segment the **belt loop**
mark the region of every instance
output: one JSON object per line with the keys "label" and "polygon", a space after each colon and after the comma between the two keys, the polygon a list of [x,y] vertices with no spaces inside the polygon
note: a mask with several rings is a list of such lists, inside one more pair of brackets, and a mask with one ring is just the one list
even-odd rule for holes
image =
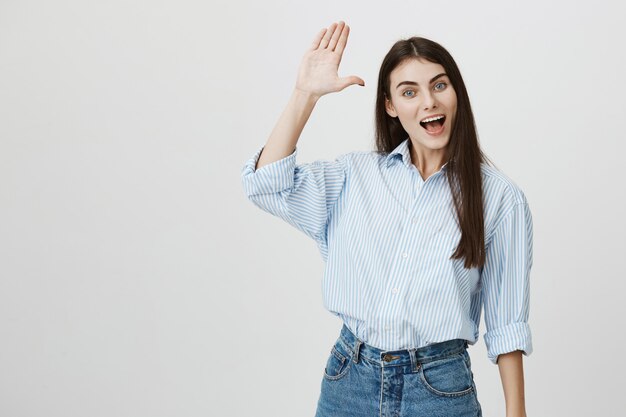
{"label": "belt loop", "polygon": [[362,343],[360,339],[357,338],[354,349],[354,356],[353,360],[355,364],[358,364],[359,358],[360,348]]}
{"label": "belt loop", "polygon": [[417,371],[418,369],[418,364],[416,354],[416,348],[409,348],[408,350],[411,362],[411,367],[413,371]]}

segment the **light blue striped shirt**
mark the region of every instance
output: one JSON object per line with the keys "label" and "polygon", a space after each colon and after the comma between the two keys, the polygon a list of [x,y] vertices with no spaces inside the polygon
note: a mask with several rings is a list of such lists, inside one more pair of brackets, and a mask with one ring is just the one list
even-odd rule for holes
{"label": "light blue striped shirt", "polygon": [[484,337],[489,359],[494,365],[499,354],[520,350],[527,356],[533,351],[529,324],[529,280],[532,263],[532,217],[526,197],[520,188],[500,171],[486,164],[481,164],[485,207],[486,262],[483,268],[465,268],[462,260],[449,260],[461,237],[448,183],[444,175],[445,165],[425,181],[411,161],[407,138],[388,155],[367,151],[355,151],[340,155],[333,161],[319,160],[309,163],[296,164],[297,146],[291,155],[254,170],[264,145],[244,164],[241,175],[246,196],[258,207],[286,221],[315,240],[325,264],[322,289],[324,307],[337,316],[364,342],[384,350],[408,349],[457,338],[466,339],[471,346],[478,340],[481,311],[484,305],[486,331]]}

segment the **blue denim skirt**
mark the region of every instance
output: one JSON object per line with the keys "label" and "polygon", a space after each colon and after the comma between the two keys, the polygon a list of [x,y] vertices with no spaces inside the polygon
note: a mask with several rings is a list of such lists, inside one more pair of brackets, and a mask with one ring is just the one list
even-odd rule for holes
{"label": "blue denim skirt", "polygon": [[339,336],[331,350],[324,370],[319,399],[317,405],[316,417],[483,417],[471,368],[470,356],[467,351],[468,343],[465,339],[454,339],[417,348],[403,350],[385,351],[366,344],[355,336],[344,323]]}

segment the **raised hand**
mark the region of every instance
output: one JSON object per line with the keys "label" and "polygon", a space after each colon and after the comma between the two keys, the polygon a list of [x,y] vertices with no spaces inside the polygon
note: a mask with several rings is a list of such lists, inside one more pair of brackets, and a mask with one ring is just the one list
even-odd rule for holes
{"label": "raised hand", "polygon": [[364,85],[364,81],[356,76],[338,77],[338,68],[348,39],[349,27],[344,21],[332,24],[326,29],[322,29],[315,37],[310,47],[306,52],[302,60],[299,70],[295,88],[318,98],[328,93],[340,91],[353,84]]}

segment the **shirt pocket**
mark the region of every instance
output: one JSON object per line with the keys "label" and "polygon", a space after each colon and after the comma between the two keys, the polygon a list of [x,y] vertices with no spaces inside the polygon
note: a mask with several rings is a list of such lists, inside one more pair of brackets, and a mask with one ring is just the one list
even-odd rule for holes
{"label": "shirt pocket", "polygon": [[453,220],[452,221],[444,220],[435,226],[435,231],[431,236],[430,248],[433,252],[433,256],[444,256],[447,260],[455,252],[461,237],[461,230]]}

